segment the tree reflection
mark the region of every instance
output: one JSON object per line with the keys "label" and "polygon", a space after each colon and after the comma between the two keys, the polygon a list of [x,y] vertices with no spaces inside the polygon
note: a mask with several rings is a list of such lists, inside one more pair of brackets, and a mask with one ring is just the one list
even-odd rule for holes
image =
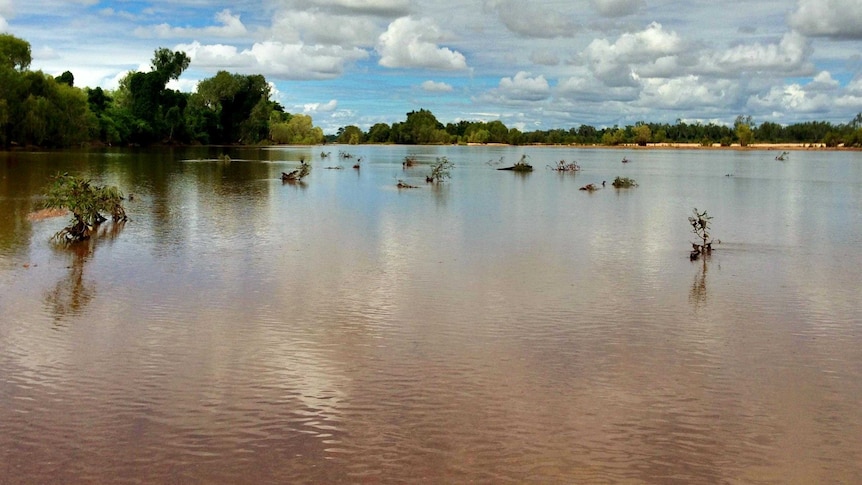
{"label": "tree reflection", "polygon": [[68,273],[56,283],[55,287],[45,295],[45,305],[47,309],[54,317],[55,323],[59,324],[66,317],[80,314],[94,298],[96,294],[95,283],[86,279],[84,273],[86,263],[101,242],[114,240],[122,231],[125,225],[123,222],[101,224],[88,240],[67,246],[63,245],[56,245],[54,250],[64,252],[69,258]]}
{"label": "tree reflection", "polygon": [[689,295],[689,300],[694,306],[696,311],[702,306],[706,305],[708,295],[707,291],[708,255],[705,255],[701,258],[699,258],[700,266],[698,272],[695,276]]}

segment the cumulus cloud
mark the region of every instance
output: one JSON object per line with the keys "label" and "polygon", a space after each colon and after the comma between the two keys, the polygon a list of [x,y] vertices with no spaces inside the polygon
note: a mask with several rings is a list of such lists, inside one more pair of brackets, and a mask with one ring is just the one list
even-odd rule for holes
{"label": "cumulus cloud", "polygon": [[682,39],[674,32],[666,32],[660,24],[654,22],[643,31],[623,34],[613,44],[605,39],[594,39],[585,50],[584,55],[594,75],[609,86],[634,86],[638,84],[635,66],[651,64],[662,58],[664,63],[673,62],[665,58],[681,52],[683,46]]}
{"label": "cumulus cloud", "polygon": [[367,57],[367,52],[360,49],[346,49],[336,46],[309,46],[301,44],[287,44],[269,41],[254,44],[251,48],[240,51],[234,46],[217,44],[213,45],[203,45],[197,42],[176,47],[186,53],[197,67],[219,69],[232,68],[262,74],[280,79],[330,79],[340,76],[343,72],[347,63]]}
{"label": "cumulus cloud", "polygon": [[665,109],[671,108],[688,110],[709,107],[724,107],[738,104],[736,85],[728,80],[720,80],[711,82],[694,75],[688,75],[672,79],[649,79],[644,81],[643,89],[640,95],[640,105],[649,107]]}
{"label": "cumulus cloud", "polygon": [[333,112],[337,107],[338,101],[334,99],[326,103],[308,103],[303,105],[303,113],[308,114],[320,113],[329,112]]}
{"label": "cumulus cloud", "polygon": [[790,16],[789,22],[792,27],[805,35],[819,37],[829,37],[841,39],[851,39],[855,40],[862,39],[862,5],[859,0],[799,0],[797,8]]}
{"label": "cumulus cloud", "polygon": [[210,26],[201,28],[181,27],[173,27],[166,23],[148,27],[140,27],[135,30],[135,35],[142,37],[176,38],[202,36],[215,37],[240,37],[248,34],[247,30],[245,26],[241,21],[239,15],[232,14],[230,10],[225,9],[219,12],[215,16],[215,21],[221,25]]}
{"label": "cumulus cloud", "polygon": [[339,45],[346,47],[372,47],[375,43],[380,30],[375,22],[369,17],[350,15],[339,15],[317,10],[309,11],[284,11],[277,14],[273,19],[270,34],[273,39],[290,43],[301,41],[314,44]]}
{"label": "cumulus cloud", "polygon": [[803,36],[795,32],[789,32],[783,36],[779,43],[763,44],[759,43],[738,45],[724,52],[709,53],[701,59],[701,68],[704,72],[722,75],[737,75],[743,72],[760,72],[767,71],[787,73],[803,73],[811,70],[808,60],[811,53],[810,41]]}
{"label": "cumulus cloud", "polygon": [[444,70],[459,70],[467,68],[466,59],[462,53],[443,47],[439,47],[436,43],[443,40],[443,34],[432,20],[416,20],[410,17],[402,17],[392,22],[384,33],[379,36],[377,50],[380,56],[379,64],[384,67],[395,68],[422,68]]}
{"label": "cumulus cloud", "polygon": [[758,110],[770,110],[774,112],[786,112],[791,111],[797,113],[819,113],[828,112],[832,107],[834,101],[833,97],[824,93],[810,92],[800,85],[795,83],[785,86],[777,86],[772,88],[765,94],[752,97],[747,104],[752,108]]}
{"label": "cumulus cloud", "polygon": [[453,91],[453,87],[446,83],[442,82],[438,82],[427,80],[422,83],[421,87],[424,91],[431,92],[438,92],[436,93],[445,92],[449,92]]}
{"label": "cumulus cloud", "polygon": [[489,103],[518,104],[526,102],[533,103],[544,100],[550,97],[551,91],[549,84],[543,75],[533,77],[531,73],[522,71],[517,73],[514,77],[505,77],[501,79],[497,88],[493,89],[482,95],[479,99],[485,102]]}
{"label": "cumulus cloud", "polygon": [[645,0],[591,0],[591,4],[596,11],[601,15],[607,17],[620,17],[634,14],[641,10],[646,5]]}
{"label": "cumulus cloud", "polygon": [[5,33],[9,32],[8,31],[8,23],[2,15],[0,15],[0,32]]}

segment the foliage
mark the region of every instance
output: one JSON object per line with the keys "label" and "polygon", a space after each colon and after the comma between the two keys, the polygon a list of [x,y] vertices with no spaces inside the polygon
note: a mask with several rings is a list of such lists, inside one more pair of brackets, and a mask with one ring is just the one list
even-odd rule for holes
{"label": "foliage", "polygon": [[356,126],[351,125],[339,129],[336,140],[338,143],[347,144],[351,144],[353,145],[362,143],[364,136],[362,130]]}
{"label": "foliage", "polygon": [[430,174],[425,178],[429,182],[436,182],[438,183],[443,181],[451,176],[450,171],[455,165],[445,157],[436,158],[436,163],[432,166]]}
{"label": "foliage", "polygon": [[734,125],[734,130],[738,140],[739,140],[740,146],[747,147],[753,141],[754,137],[753,124],[752,117],[739,115],[736,119]]}
{"label": "foliage", "polygon": [[616,188],[626,188],[637,187],[638,185],[635,180],[627,177],[623,177],[617,176],[612,183],[612,186]]}
{"label": "foliage", "polygon": [[712,250],[711,225],[712,217],[708,215],[706,210],[701,212],[696,208],[693,208],[693,215],[687,218],[692,228],[691,232],[698,237],[699,242],[692,243],[693,249],[691,255],[691,259],[696,259],[702,254],[710,254]]}
{"label": "foliage", "polygon": [[31,48],[29,42],[18,38],[10,34],[0,33],[0,68],[14,69],[19,71],[23,71],[29,68],[31,61]]}
{"label": "foliage", "polygon": [[101,223],[107,220],[103,213],[109,214],[113,221],[126,221],[126,214],[122,202],[124,197],[116,186],[101,186],[93,184],[90,180],[66,174],[58,174],[46,195],[46,199],[43,205],[45,209],[68,209],[72,214],[71,224],[54,235],[54,239],[64,243],[72,243],[82,241],[89,238],[92,230]]}

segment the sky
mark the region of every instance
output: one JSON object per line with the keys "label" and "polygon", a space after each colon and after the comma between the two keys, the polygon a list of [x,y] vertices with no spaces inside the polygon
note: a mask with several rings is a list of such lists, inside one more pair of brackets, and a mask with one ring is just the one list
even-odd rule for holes
{"label": "sky", "polygon": [[71,70],[76,85],[114,89],[129,70],[147,70],[156,48],[183,50],[191,59],[190,67],[171,88],[192,92],[197,82],[222,70],[244,74],[263,74],[272,86],[273,98],[289,112],[308,114],[328,135],[349,124],[367,130],[372,124],[402,122],[409,111],[428,109],[442,122],[499,120],[523,131],[575,128],[583,124],[599,127],[632,125],[639,121],[731,124],[738,115],[751,116],[756,125],[768,121],[784,125],[808,121],[850,122],[862,109],[862,0],[358,0],[149,0],[0,0],[0,30],[30,42],[33,56],[31,68],[55,75]]}

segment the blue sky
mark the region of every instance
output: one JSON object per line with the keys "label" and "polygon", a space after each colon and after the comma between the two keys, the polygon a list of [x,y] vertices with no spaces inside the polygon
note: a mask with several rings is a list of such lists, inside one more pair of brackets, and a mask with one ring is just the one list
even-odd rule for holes
{"label": "blue sky", "polygon": [[351,123],[367,130],[373,123],[404,121],[406,112],[428,108],[443,122],[500,120],[508,126],[526,130],[633,124],[637,121],[731,123],[737,115],[751,115],[755,123],[769,121],[785,124],[813,120],[845,123],[862,111],[862,0],[701,0],[677,1],[627,0],[273,0],[253,1],[0,0],[0,30],[30,41],[34,55],[31,67],[54,75],[71,70],[78,86],[113,88],[129,70],[147,70],[155,48],[164,47],[187,52],[193,63],[173,87],[190,92],[197,82],[223,70],[247,74],[263,74],[273,84],[273,97],[292,113],[306,113],[329,134]]}

